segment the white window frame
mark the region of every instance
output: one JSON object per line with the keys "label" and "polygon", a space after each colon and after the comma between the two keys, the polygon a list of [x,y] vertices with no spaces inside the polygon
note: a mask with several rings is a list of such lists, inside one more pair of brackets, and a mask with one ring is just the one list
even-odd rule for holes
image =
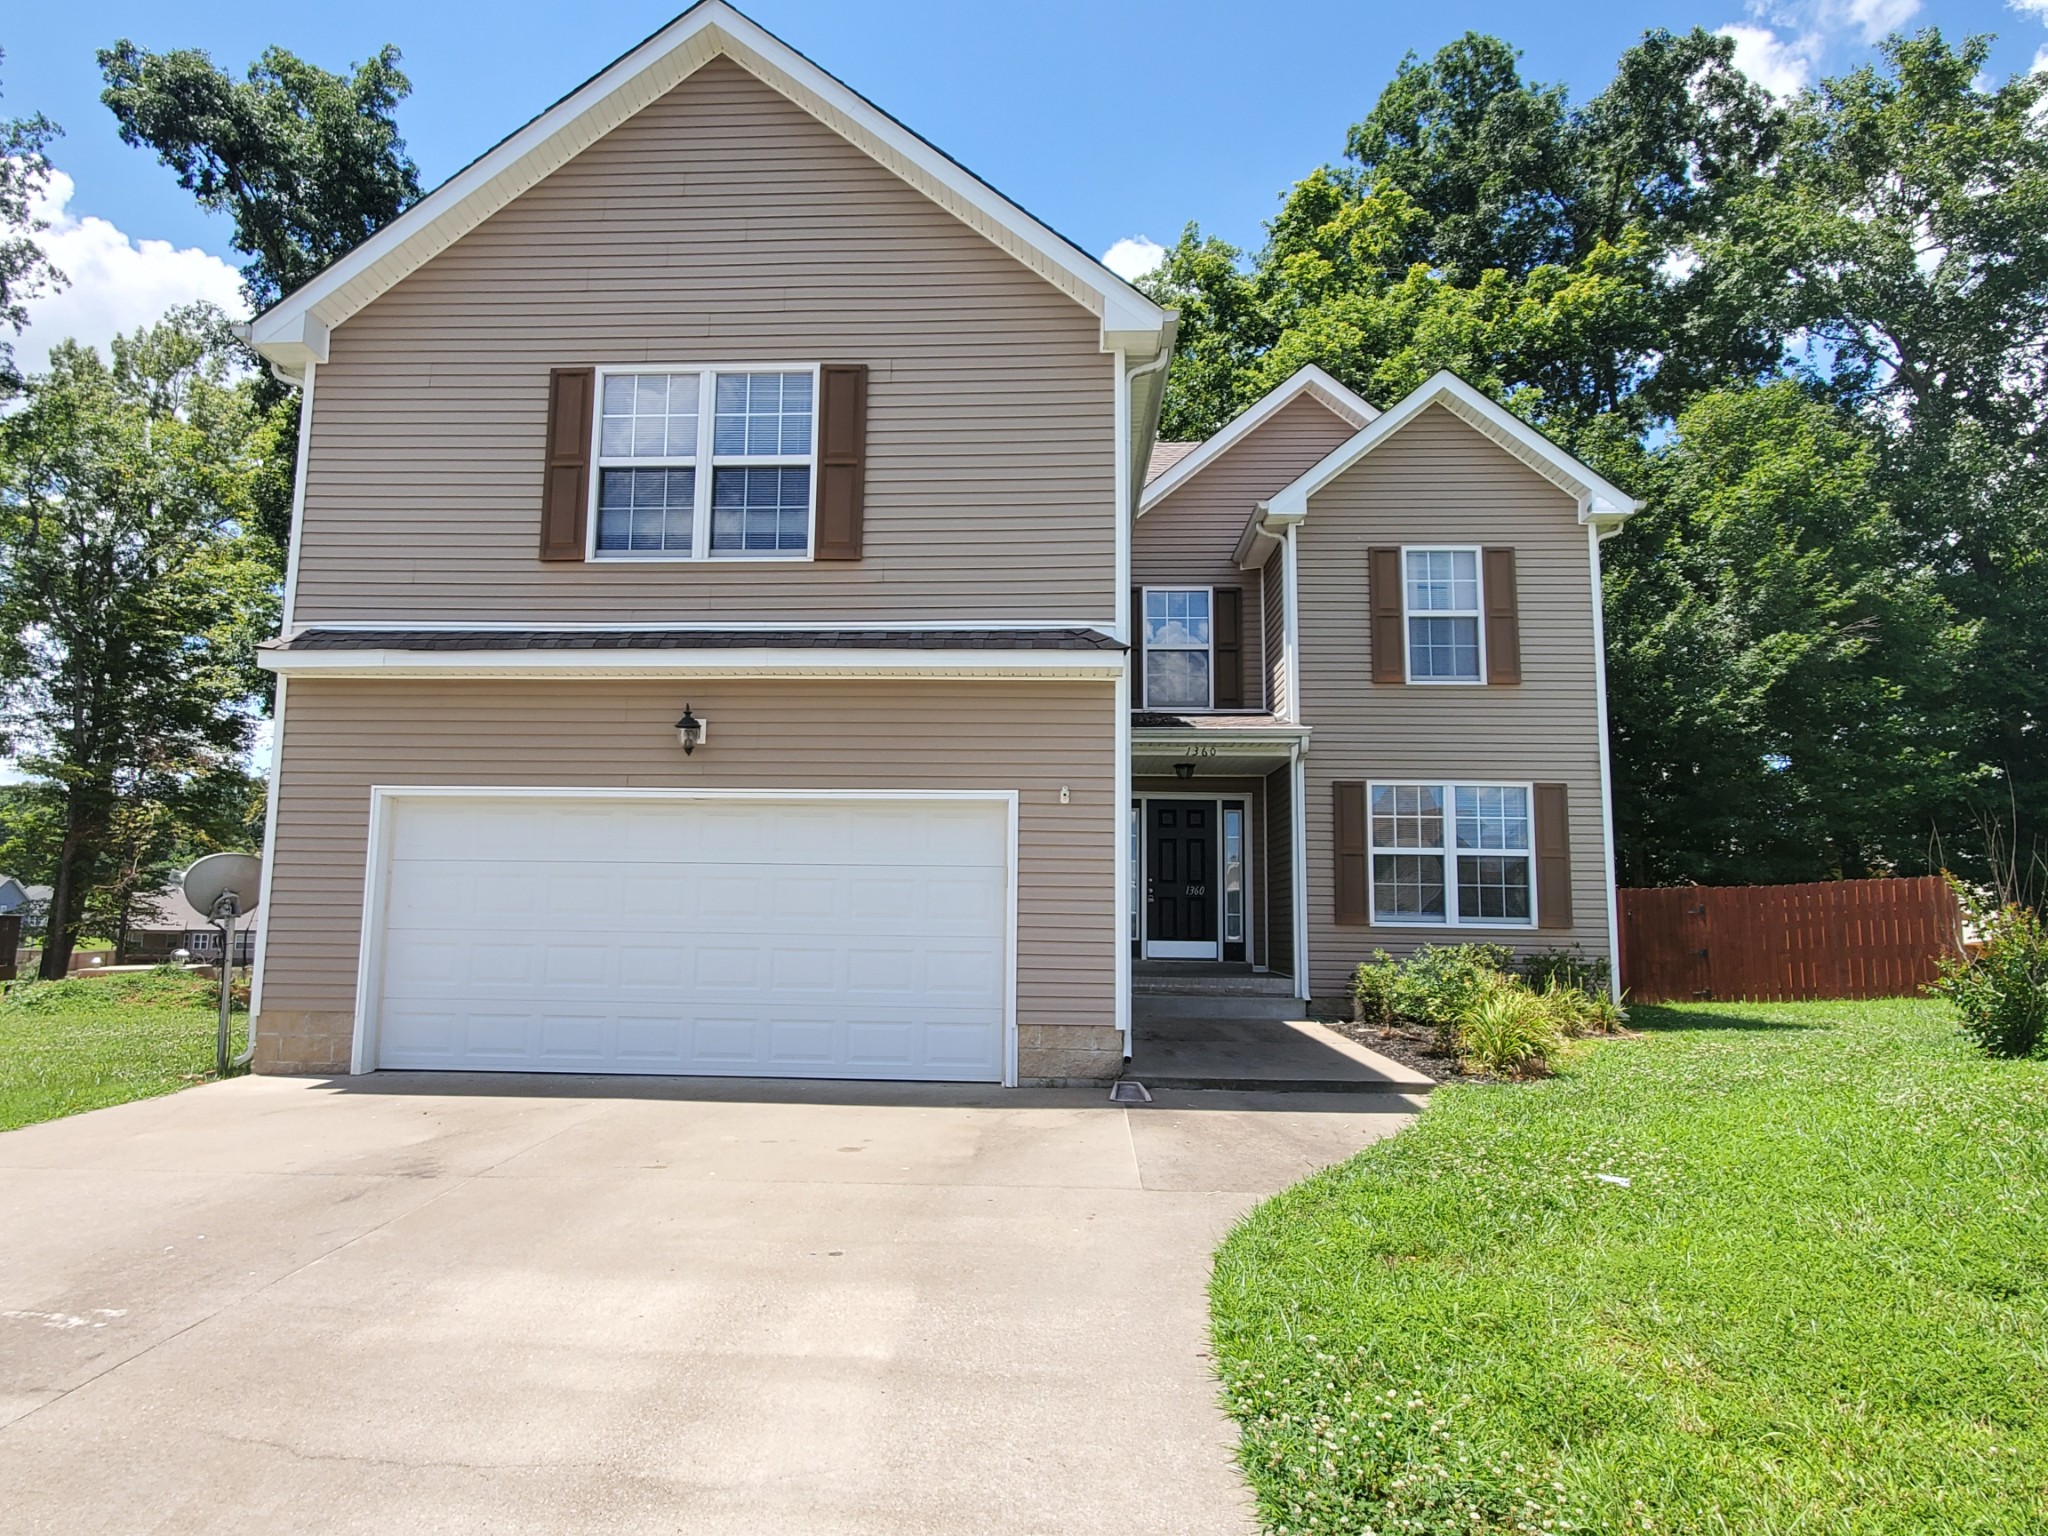
{"label": "white window frame", "polygon": [[[1369,926],[1388,928],[1535,930],[1539,925],[1534,782],[1499,779],[1447,779],[1418,775],[1368,781],[1365,788],[1366,856],[1368,887],[1367,911]],[[1527,857],[1529,873],[1529,916],[1525,921],[1500,918],[1464,918],[1460,915],[1456,861],[1460,851],[1456,845],[1456,792],[1461,789],[1518,789],[1525,792],[1529,826],[1529,846],[1524,850],[1463,850],[1470,855],[1501,854]],[[1441,920],[1414,915],[1381,918],[1377,905],[1376,856],[1382,853],[1436,855],[1444,858],[1446,916]],[[1444,797],[1445,845],[1440,849],[1380,848],[1373,835],[1373,797],[1377,788],[1424,787],[1440,790]]]}
{"label": "white window frame", "polygon": [[[1472,687],[1485,685],[1488,674],[1488,659],[1486,649],[1486,598],[1484,546],[1462,544],[1428,543],[1399,546],[1400,582],[1404,676],[1408,684],[1414,686]],[[1415,675],[1412,660],[1412,632],[1407,561],[1411,551],[1418,553],[1470,553],[1474,556],[1477,606],[1471,613],[1461,610],[1428,610],[1418,616],[1448,618],[1474,617],[1477,640],[1477,676],[1470,678],[1421,677]]]}
{"label": "white window frame", "polygon": [[[680,562],[729,564],[810,562],[815,561],[820,417],[823,411],[819,393],[821,365],[814,363],[622,364],[597,367],[592,406],[591,466],[587,497],[586,561],[626,567]],[[711,543],[713,485],[718,468],[806,468],[810,470],[805,549],[800,552],[712,552]],[[698,437],[695,454],[686,458],[607,459],[602,452],[603,406],[606,380],[612,376],[697,374],[699,381]],[[694,468],[691,549],[686,553],[624,555],[599,552],[602,472],[606,469]],[[808,454],[801,456],[715,455],[716,381],[720,375],[807,374],[812,380],[811,434]]]}
{"label": "white window frame", "polygon": [[[1140,588],[1139,612],[1136,617],[1137,631],[1142,641],[1141,672],[1138,679],[1139,691],[1144,700],[1142,708],[1200,713],[1213,712],[1215,695],[1215,587],[1192,583],[1164,583]],[[1210,640],[1207,646],[1207,702],[1200,706],[1153,705],[1149,695],[1149,657],[1153,648],[1147,634],[1146,610],[1150,593],[1156,592],[1204,592],[1207,597]],[[1162,647],[1168,651],[1191,650],[1195,647]]]}

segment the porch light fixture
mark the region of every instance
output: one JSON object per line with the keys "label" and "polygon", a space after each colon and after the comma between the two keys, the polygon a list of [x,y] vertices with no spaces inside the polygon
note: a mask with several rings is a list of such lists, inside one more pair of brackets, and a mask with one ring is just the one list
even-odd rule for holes
{"label": "porch light fixture", "polygon": [[1181,762],[1174,765],[1174,771],[1177,778],[1183,780],[1190,780],[1195,776],[1196,764],[1192,762]]}
{"label": "porch light fixture", "polygon": [[692,754],[696,748],[706,740],[706,724],[695,716],[690,705],[686,704],[684,715],[676,723],[676,730],[679,742],[686,756]]}

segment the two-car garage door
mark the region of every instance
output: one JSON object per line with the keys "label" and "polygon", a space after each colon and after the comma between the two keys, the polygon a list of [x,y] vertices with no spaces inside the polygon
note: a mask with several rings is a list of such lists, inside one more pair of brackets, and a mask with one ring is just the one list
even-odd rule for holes
{"label": "two-car garage door", "polygon": [[999,1081],[1004,1075],[1010,887],[1008,801],[997,799],[493,795],[489,793],[392,793],[379,820],[365,1035],[365,1065],[413,1068]]}

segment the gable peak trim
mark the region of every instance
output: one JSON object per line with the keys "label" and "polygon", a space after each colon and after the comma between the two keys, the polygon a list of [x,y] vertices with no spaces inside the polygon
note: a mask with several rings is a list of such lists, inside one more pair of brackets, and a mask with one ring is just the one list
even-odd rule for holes
{"label": "gable peak trim", "polygon": [[251,321],[246,335],[257,351],[286,375],[327,358],[327,333],[608,133],[718,57],[727,57],[1101,318],[1103,349],[1148,357],[1169,343],[1169,312],[927,141],[723,0],[701,0],[452,176],[411,208]]}
{"label": "gable peak trim", "polygon": [[1318,366],[1310,363],[1270,390],[1218,431],[1168,468],[1146,486],[1137,512],[1140,516],[1206,469],[1284,408],[1302,397],[1310,398],[1356,429],[1363,429],[1381,415],[1374,406]]}

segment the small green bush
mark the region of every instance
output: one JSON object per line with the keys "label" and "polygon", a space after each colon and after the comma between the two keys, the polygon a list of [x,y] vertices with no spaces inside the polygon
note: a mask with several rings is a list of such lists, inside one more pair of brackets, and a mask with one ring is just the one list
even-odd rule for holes
{"label": "small green bush", "polygon": [[1520,963],[1520,974],[1539,995],[1555,984],[1571,987],[1588,995],[1611,995],[1612,966],[1606,958],[1589,958],[1577,944],[1567,949],[1555,949],[1526,955]]}
{"label": "small green bush", "polygon": [[1944,960],[1940,977],[1928,989],[1950,1002],[1961,1016],[1963,1030],[1989,1055],[2012,1058],[2040,1056],[2048,1045],[2048,931],[2037,911],[2011,904],[1994,912],[1970,911],[1983,939],[1975,958]]}
{"label": "small green bush", "polygon": [[0,1007],[25,1013],[40,1014],[120,1010],[157,1007],[186,1008],[217,1004],[218,994],[215,984],[174,966],[160,966],[147,971],[102,975],[81,975],[58,981],[23,981],[8,986]]}
{"label": "small green bush", "polygon": [[1423,945],[1401,966],[1394,1011],[1402,1017],[1443,1031],[1454,1030],[1463,1016],[1477,1000],[1498,987],[1506,977],[1513,960],[1513,952],[1504,945],[1473,944],[1447,946]]}
{"label": "small green bush", "polygon": [[1357,967],[1353,979],[1354,1019],[1361,1024],[1383,1028],[1392,1023],[1397,1013],[1400,985],[1400,964],[1383,950],[1375,949],[1371,959]]}
{"label": "small green bush", "polygon": [[1469,1005],[1457,1029],[1457,1052],[1462,1066],[1503,1075],[1521,1075],[1544,1069],[1564,1038],[1553,1009],[1544,998],[1518,982],[1501,980]]}

